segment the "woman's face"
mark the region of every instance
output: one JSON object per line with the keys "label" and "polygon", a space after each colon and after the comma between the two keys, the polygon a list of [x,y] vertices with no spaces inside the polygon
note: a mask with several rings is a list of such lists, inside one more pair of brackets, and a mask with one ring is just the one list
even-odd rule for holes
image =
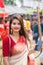
{"label": "woman's face", "polygon": [[11,28],[14,32],[19,32],[21,28],[21,24],[20,24],[19,20],[15,19],[12,21]]}

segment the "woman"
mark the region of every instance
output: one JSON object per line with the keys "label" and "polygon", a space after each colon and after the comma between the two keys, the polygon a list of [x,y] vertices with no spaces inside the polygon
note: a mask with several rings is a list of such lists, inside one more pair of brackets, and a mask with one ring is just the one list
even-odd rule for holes
{"label": "woman", "polygon": [[27,48],[26,39],[28,38],[27,33],[26,35],[24,28],[23,19],[19,14],[15,14],[17,15],[14,15],[10,21],[10,26],[9,24],[10,30],[10,35],[7,35],[3,40],[3,57],[4,65],[10,65],[8,64],[13,65],[27,65],[27,56],[28,52],[27,54]]}

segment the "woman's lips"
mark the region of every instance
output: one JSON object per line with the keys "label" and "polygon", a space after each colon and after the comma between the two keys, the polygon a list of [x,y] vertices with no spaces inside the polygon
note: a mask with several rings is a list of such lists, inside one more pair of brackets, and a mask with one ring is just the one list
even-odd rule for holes
{"label": "woman's lips", "polygon": [[13,28],[17,30],[18,29],[20,28]]}

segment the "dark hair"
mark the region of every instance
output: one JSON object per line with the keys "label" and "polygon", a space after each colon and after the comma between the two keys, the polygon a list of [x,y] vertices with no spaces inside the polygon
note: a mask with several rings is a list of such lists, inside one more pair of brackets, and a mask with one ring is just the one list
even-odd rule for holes
{"label": "dark hair", "polygon": [[2,23],[3,19],[3,17],[0,17],[0,25]]}
{"label": "dark hair", "polygon": [[9,33],[12,34],[11,31],[11,25],[13,20],[15,19],[19,20],[21,26],[21,30],[19,32],[20,36],[23,35],[26,39],[26,34],[24,28],[23,17],[22,19],[21,15],[17,14],[15,14],[10,21],[9,29]]}

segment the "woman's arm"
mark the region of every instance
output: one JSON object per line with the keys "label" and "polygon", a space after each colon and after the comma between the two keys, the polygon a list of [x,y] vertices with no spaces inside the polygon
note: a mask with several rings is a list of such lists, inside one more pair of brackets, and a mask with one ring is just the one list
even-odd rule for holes
{"label": "woman's arm", "polygon": [[36,45],[38,45],[33,41],[34,42],[30,43],[30,48],[28,50],[29,52],[28,53],[29,55],[36,52],[36,50],[34,50]]}
{"label": "woman's arm", "polygon": [[43,51],[43,45],[42,43],[41,48],[40,50]]}
{"label": "woman's arm", "polygon": [[9,65],[8,61],[8,57],[3,57],[3,61],[4,65]]}
{"label": "woman's arm", "polygon": [[9,51],[9,43],[8,45],[9,41],[7,35],[3,40],[3,46],[2,50],[3,54],[3,61],[4,65],[9,65],[8,61]]}

